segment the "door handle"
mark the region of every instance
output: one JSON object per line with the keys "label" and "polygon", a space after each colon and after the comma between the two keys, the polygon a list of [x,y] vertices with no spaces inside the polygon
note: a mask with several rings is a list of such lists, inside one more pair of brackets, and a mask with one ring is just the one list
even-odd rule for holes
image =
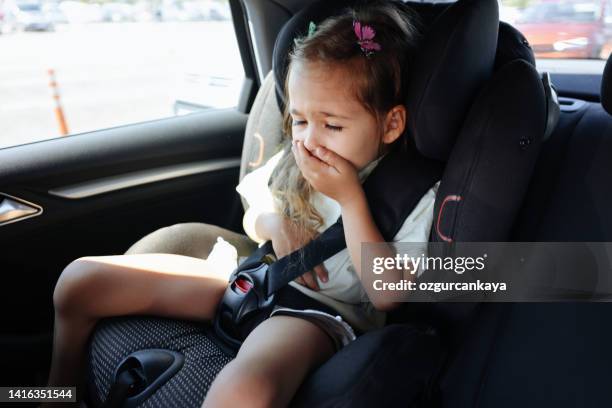
{"label": "door handle", "polygon": [[0,194],[0,226],[20,220],[39,215],[42,213],[42,207],[24,200],[1,193]]}

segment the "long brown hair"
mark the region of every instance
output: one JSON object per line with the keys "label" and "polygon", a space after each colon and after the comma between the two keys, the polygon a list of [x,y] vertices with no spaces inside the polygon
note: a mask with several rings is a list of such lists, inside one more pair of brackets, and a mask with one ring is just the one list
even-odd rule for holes
{"label": "long brown hair", "polygon": [[[275,198],[277,210],[297,225],[298,229],[306,238],[310,239],[317,235],[317,229],[324,224],[324,220],[311,203],[311,198],[314,190],[303,177],[291,152],[292,119],[289,113],[288,83],[292,65],[310,63],[321,63],[332,68],[342,68],[353,77],[353,91],[358,100],[369,112],[373,114],[381,126],[386,113],[394,106],[406,103],[407,83],[404,79],[410,76],[411,57],[414,53],[418,37],[415,16],[400,3],[386,2],[365,5],[359,8],[349,9],[340,15],[328,18],[318,26],[313,34],[296,40],[294,48],[289,55],[289,63],[285,83],[286,102],[283,117],[283,131],[286,139],[283,146],[284,154],[271,176],[270,188]],[[355,20],[372,27],[376,30],[375,41],[382,45],[380,50],[367,57],[358,45],[353,26]]]}

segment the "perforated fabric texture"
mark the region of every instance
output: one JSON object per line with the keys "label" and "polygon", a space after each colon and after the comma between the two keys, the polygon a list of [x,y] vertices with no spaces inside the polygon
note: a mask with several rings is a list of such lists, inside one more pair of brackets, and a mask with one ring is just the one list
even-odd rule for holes
{"label": "perforated fabric texture", "polygon": [[114,375],[114,371],[126,356],[138,350],[159,348],[176,351],[184,355],[185,359],[183,367],[151,396],[142,403],[141,407],[161,407],[200,408],[214,379],[224,366],[233,359],[211,340],[206,333],[206,328],[204,324],[168,319],[148,317],[135,318],[131,316],[103,320],[98,326],[90,344],[89,372],[92,377],[90,383],[93,389],[89,396],[92,404],[97,407],[105,401]]}

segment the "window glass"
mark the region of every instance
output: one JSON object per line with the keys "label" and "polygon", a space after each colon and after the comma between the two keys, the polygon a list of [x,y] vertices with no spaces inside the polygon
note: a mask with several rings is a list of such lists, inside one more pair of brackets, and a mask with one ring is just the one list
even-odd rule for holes
{"label": "window glass", "polygon": [[0,0],[0,148],[41,140],[178,115],[204,109],[233,107],[237,104],[244,76],[227,0]]}
{"label": "window glass", "polygon": [[[536,58],[537,70],[555,73],[584,74],[601,75],[607,59],[612,51],[612,0],[498,0],[500,20],[507,22],[523,33],[529,42]],[[424,0],[429,3],[450,3],[456,0]]]}
{"label": "window glass", "polygon": [[552,58],[557,59],[607,59],[611,48],[611,37],[610,0],[547,0],[517,1],[503,0],[504,7],[515,11],[512,24],[525,35],[538,59]]}
{"label": "window glass", "polygon": [[[536,59],[569,59],[592,60],[595,64],[578,64],[578,65],[595,67],[594,72],[600,72],[601,64],[598,60],[606,60],[612,51],[612,0],[498,0],[500,13],[500,20],[510,23],[525,35],[534,51]],[[425,0],[432,3],[449,3],[455,0]]]}

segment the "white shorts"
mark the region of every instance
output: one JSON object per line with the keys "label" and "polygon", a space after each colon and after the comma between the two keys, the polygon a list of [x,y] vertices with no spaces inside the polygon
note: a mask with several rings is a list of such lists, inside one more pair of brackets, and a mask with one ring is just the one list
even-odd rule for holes
{"label": "white shorts", "polygon": [[284,315],[298,317],[312,322],[322,329],[332,340],[337,351],[357,338],[352,327],[348,324],[338,315],[334,316],[328,313],[312,309],[304,309],[304,310],[289,308],[281,306],[275,306],[270,316],[279,315]]}

